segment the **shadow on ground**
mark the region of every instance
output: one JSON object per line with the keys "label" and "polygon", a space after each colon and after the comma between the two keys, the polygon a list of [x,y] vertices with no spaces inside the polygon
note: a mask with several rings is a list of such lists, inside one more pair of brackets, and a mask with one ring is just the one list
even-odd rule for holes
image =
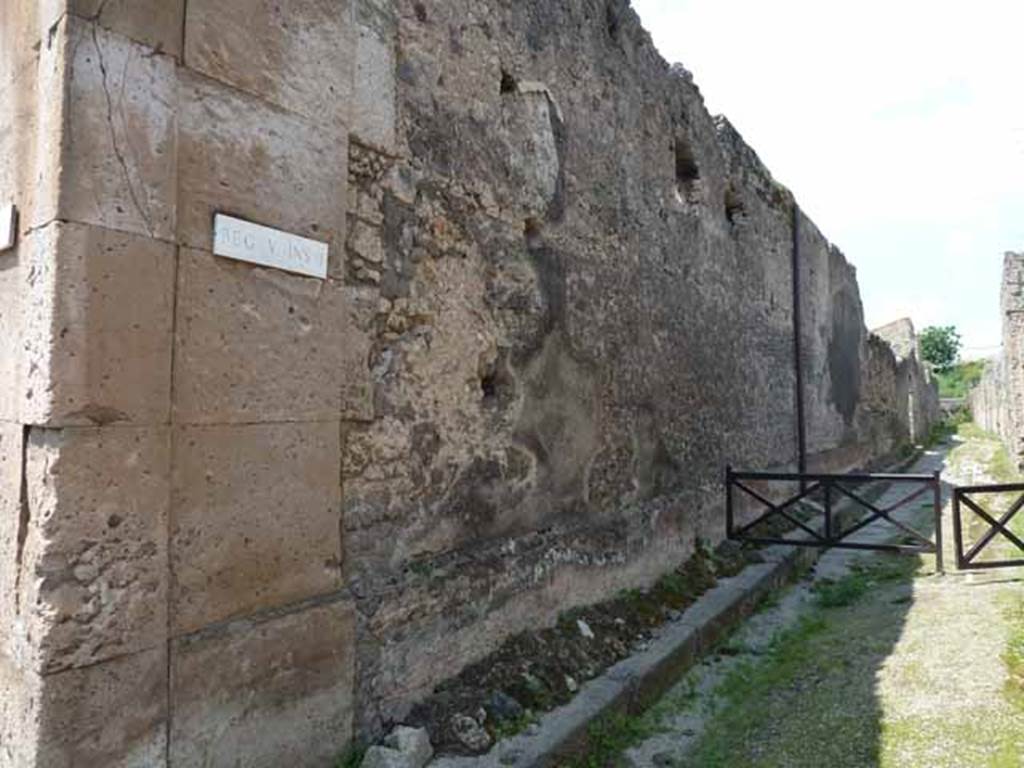
{"label": "shadow on ground", "polygon": [[[859,557],[831,552],[820,562],[815,579],[794,588],[808,593],[795,621],[759,653],[733,667],[718,687],[714,713],[707,718],[704,730],[684,755],[656,754],[652,764],[732,768],[864,768],[870,766],[897,768],[980,766],[1007,768],[1024,766],[1024,710],[1006,695],[1007,673],[1003,660],[1014,631],[1006,619],[1010,603],[1021,604],[1019,572],[955,573],[949,537],[949,502],[953,487],[944,483],[947,576],[934,574],[934,557],[879,554]],[[912,472],[929,472],[943,464],[953,448],[958,452],[948,468],[951,479],[987,483],[984,470],[993,456],[978,454],[977,435],[925,456]],[[913,528],[932,536],[934,517],[923,504],[913,511]],[[830,567],[839,575],[833,580],[821,578]]]}
{"label": "shadow on ground", "polygon": [[[902,635],[914,598],[913,576],[932,569],[933,557],[882,554],[835,581],[818,582],[814,590],[814,607],[766,649],[767,659],[756,659],[731,671],[720,690],[725,702],[689,758],[680,764],[702,768],[752,766],[856,768],[881,765],[884,716],[876,682]],[[924,533],[930,533],[930,524],[916,526]]]}

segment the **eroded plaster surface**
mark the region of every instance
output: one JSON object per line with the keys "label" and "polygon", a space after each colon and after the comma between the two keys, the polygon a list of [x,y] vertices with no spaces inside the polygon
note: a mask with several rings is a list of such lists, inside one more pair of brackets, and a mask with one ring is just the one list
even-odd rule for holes
{"label": "eroded plaster surface", "polygon": [[[439,683],[523,628],[551,622],[563,610],[649,583],[692,553],[697,541],[722,538],[722,468],[791,468],[796,460],[792,267],[794,201],[725,118],[710,116],[689,73],[662,60],[626,2],[609,1],[386,0],[56,2],[3,5],[0,91],[12,108],[0,118],[0,190],[22,210],[18,244],[0,263],[0,766],[330,765],[354,735],[376,736]],[[854,269],[806,217],[797,212],[808,446],[812,468],[840,470],[883,460],[924,430],[931,410],[908,401],[926,379],[913,356],[866,332]],[[320,241],[330,247],[326,280],[213,256],[213,215],[219,212]]]}

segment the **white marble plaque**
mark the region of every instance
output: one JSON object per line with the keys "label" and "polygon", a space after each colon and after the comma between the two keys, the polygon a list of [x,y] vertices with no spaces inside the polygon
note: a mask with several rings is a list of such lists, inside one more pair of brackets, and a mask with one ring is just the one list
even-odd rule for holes
{"label": "white marble plaque", "polygon": [[0,205],[0,252],[10,249],[15,245],[17,232],[17,210],[13,204]]}
{"label": "white marble plaque", "polygon": [[327,274],[328,247],[326,243],[310,239],[218,213],[214,222],[214,251],[216,255],[309,276],[325,279]]}

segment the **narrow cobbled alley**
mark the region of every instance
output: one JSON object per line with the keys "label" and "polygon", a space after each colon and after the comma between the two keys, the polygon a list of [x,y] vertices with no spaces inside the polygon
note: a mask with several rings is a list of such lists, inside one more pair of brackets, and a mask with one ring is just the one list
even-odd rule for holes
{"label": "narrow cobbled alley", "polygon": [[[1024,767],[1024,568],[958,573],[953,559],[949,485],[1016,480],[999,441],[967,423],[923,455],[909,471],[926,474],[941,467],[945,484],[946,574],[936,574],[934,556],[906,556],[831,550],[800,583],[778,594],[642,718],[614,724],[620,745],[631,744],[607,762],[635,766],[862,768],[875,765],[895,768],[985,766],[993,768]],[[900,532],[880,520],[864,531],[878,542]],[[930,509],[923,503],[903,519],[925,529]],[[890,489],[882,501],[896,501],[902,489]],[[995,507],[1013,502],[1009,498],[995,500]]]}

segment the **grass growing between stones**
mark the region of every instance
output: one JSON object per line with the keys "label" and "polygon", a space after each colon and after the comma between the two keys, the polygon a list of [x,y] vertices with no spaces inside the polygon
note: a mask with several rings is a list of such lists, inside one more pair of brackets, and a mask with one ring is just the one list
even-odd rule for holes
{"label": "grass growing between stones", "polygon": [[[981,466],[988,480],[998,483],[1012,483],[1024,481],[1024,475],[1017,469],[1005,447],[997,436],[983,430],[973,423],[960,425],[958,434],[965,442],[952,453],[951,466],[956,470],[972,462]],[[1010,631],[1006,649],[1002,657],[1007,669],[1006,693],[1008,698],[1024,711],[1024,595],[1007,596],[1005,610]],[[1017,493],[989,495],[986,499],[987,505],[997,512],[1005,511],[1019,497]],[[1019,536],[1024,536],[1024,513],[1018,513],[1008,526]],[[1022,556],[1010,544],[1000,542],[1009,557]]]}
{"label": "grass growing between stones", "polygon": [[362,763],[367,750],[366,746],[352,746],[341,755],[337,759],[334,764],[334,768],[358,768]]}
{"label": "grass growing between stones", "polygon": [[662,722],[674,712],[680,711],[689,705],[697,694],[692,676],[688,675],[673,693],[660,700],[655,706],[642,714],[634,715],[619,713],[600,718],[589,726],[587,732],[587,754],[564,763],[558,768],[604,768],[617,765],[624,751],[663,730]]}
{"label": "grass growing between stones", "polygon": [[916,561],[910,558],[903,558],[899,560],[887,560],[865,564],[854,565],[850,574],[836,581],[824,580],[815,584],[814,589],[818,605],[823,608],[835,608],[848,606],[854,603],[878,584],[891,581],[906,581],[911,577],[916,567]]}
{"label": "grass growing between stones", "polygon": [[[851,768],[870,765],[882,768],[957,768],[968,765],[992,768],[1024,768],[1024,602],[1019,583],[960,577],[926,578],[919,559],[879,555],[840,579],[816,583],[810,608],[794,628],[783,632],[763,654],[732,670],[716,692],[721,701],[693,748],[676,757],[675,765],[705,768]],[[949,458],[952,477],[964,484],[1020,481],[1020,476],[997,439],[969,423],[956,426],[960,444]],[[990,496],[985,502],[997,509],[1012,501]],[[1020,571],[1005,574],[1012,580]]]}
{"label": "grass growing between stones", "polygon": [[[427,728],[436,752],[443,754],[472,754],[486,751],[463,742],[453,724],[456,716],[472,717],[487,733],[488,745],[524,731],[544,713],[571,700],[582,684],[647,645],[660,625],[678,618],[683,611],[717,583],[718,578],[736,574],[748,564],[762,559],[754,550],[723,544],[714,550],[702,545],[687,561],[658,579],[648,590],[627,590],[608,601],[563,612],[555,626],[530,630],[511,637],[491,654],[461,671],[457,676],[440,684],[429,698],[415,707],[407,724]],[[594,740],[603,745],[616,743],[630,733],[631,720],[610,723]]]}
{"label": "grass growing between stones", "polygon": [[588,751],[586,755],[566,764],[563,768],[603,768],[614,763],[616,757],[629,747],[656,733],[658,729],[649,716],[636,716],[619,713],[602,718],[593,723],[588,729],[587,737]]}
{"label": "grass growing between stones", "polygon": [[1010,635],[1003,658],[1007,668],[1007,683],[1006,690],[1007,696],[1015,705],[1024,710],[1024,599],[1019,598],[1012,601],[1006,610],[1011,629]]}
{"label": "grass growing between stones", "polygon": [[[935,575],[930,559],[889,554],[855,555],[836,553],[814,570],[816,575],[783,594],[777,610],[767,611],[761,624],[753,620],[718,648],[697,676],[698,696],[673,717],[631,722],[610,743],[625,751],[594,755],[584,766],[691,766],[695,768],[960,768],[967,765],[992,768],[1024,768],[1024,605],[1019,572]],[[946,458],[945,480],[967,486],[1020,479],[999,441],[971,424],[955,424],[955,433],[936,437],[953,437],[954,451],[947,444],[921,462],[930,471]],[[931,520],[929,503],[913,509],[919,524]],[[992,495],[984,501],[996,512],[1007,500]],[[655,734],[629,744],[643,732]]]}
{"label": "grass growing between stones", "polygon": [[513,718],[502,720],[497,723],[493,726],[493,736],[496,741],[514,736],[525,731],[532,725],[537,722],[538,718],[533,712],[524,712],[523,714]]}
{"label": "grass growing between stones", "polygon": [[1014,468],[1008,453],[997,436],[986,431],[971,421],[957,425],[955,433],[962,443],[951,452],[949,459],[949,467],[951,474],[961,478],[972,475],[971,467],[983,473],[988,482],[1012,482],[1022,478]]}
{"label": "grass growing between stones", "polygon": [[740,766],[833,766],[837,768],[872,765],[879,738],[873,675],[869,672],[884,659],[898,634],[899,622],[892,619],[920,562],[915,558],[886,558],[858,568],[841,579],[816,585],[814,607],[796,625],[777,636],[762,656],[731,671],[716,693],[723,703],[685,764],[705,768],[734,768]]}

